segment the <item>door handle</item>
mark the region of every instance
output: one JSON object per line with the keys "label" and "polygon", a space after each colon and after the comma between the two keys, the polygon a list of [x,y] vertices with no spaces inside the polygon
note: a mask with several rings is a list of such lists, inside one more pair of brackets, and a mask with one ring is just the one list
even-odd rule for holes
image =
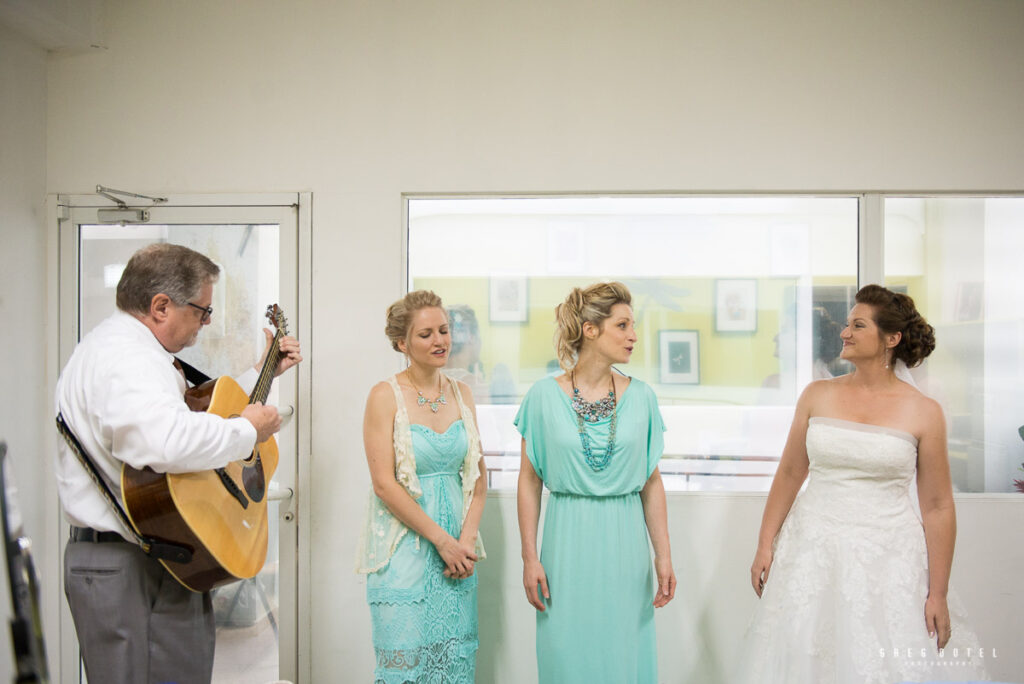
{"label": "door handle", "polygon": [[291,487],[284,487],[275,481],[271,481],[268,488],[267,497],[268,501],[283,501],[291,499],[295,493]]}

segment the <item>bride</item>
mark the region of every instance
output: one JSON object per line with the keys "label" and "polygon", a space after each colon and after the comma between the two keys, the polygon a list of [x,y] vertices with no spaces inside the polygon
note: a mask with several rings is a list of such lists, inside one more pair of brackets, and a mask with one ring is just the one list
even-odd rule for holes
{"label": "bride", "polygon": [[[906,368],[920,364],[935,347],[934,330],[917,311],[911,298],[873,284],[860,289],[843,332],[841,357],[855,366],[851,374],[811,383],[800,397],[780,464],[767,499],[751,573],[753,589],[761,599],[748,630],[741,681],[774,682],[887,682],[929,679],[968,679],[983,676],[978,659],[965,656],[967,645],[976,646],[957,609],[952,620],[947,595],[955,539],[956,521],[947,453],[946,422],[940,405],[917,390]],[[910,488],[916,478],[920,517],[912,502]],[[797,496],[806,477],[807,489]]]}

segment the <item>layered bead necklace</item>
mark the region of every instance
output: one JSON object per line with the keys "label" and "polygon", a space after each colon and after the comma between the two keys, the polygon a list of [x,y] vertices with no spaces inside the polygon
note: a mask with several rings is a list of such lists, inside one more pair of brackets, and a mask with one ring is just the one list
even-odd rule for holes
{"label": "layered bead necklace", "polygon": [[[607,395],[594,402],[589,402],[583,399],[575,383],[574,371],[570,375],[573,391],[571,404],[577,418],[578,430],[586,462],[595,471],[602,471],[609,465],[613,452],[616,433],[617,413],[617,399],[613,375],[610,388]],[[603,454],[599,455],[595,454],[593,450],[590,437],[586,431],[586,423],[592,424],[611,416],[607,443]]]}
{"label": "layered bead necklace", "polygon": [[439,395],[433,400],[428,399],[418,387],[412,377],[412,373],[406,372],[410,382],[418,393],[417,406],[426,406],[434,413],[438,412],[441,406],[447,405],[446,399],[442,385],[442,378],[439,373]]}

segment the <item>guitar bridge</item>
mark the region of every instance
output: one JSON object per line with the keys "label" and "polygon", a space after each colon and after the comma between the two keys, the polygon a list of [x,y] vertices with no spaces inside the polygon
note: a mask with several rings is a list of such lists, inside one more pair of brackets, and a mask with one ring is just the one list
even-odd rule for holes
{"label": "guitar bridge", "polygon": [[247,508],[249,504],[248,499],[242,491],[237,485],[224,468],[219,468],[215,470],[226,490],[239,502],[243,509]]}

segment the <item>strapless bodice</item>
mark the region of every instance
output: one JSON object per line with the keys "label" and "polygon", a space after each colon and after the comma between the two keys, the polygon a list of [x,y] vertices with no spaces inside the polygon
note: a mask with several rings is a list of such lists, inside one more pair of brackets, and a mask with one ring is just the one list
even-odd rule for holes
{"label": "strapless bodice", "polygon": [[468,445],[468,440],[463,421],[461,419],[454,421],[442,434],[422,424],[411,424],[412,445],[415,456],[417,475],[421,478],[437,475],[458,475],[463,465]]}
{"label": "strapless bodice", "polygon": [[803,497],[815,500],[817,510],[848,522],[862,522],[873,526],[918,520],[911,503],[909,491],[915,477],[917,460],[917,439],[908,433],[891,428],[837,419],[816,417],[810,419],[806,439],[809,468],[808,485]]}

